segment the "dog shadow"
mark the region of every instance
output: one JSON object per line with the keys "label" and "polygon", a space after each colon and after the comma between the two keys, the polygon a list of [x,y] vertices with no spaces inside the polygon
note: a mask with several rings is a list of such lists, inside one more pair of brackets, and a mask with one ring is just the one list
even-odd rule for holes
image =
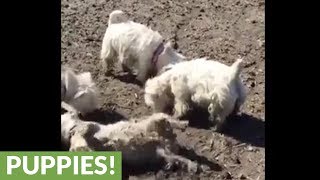
{"label": "dog shadow", "polygon": [[265,147],[265,124],[262,120],[247,114],[242,113],[241,115],[235,115],[228,118],[225,123],[221,132],[222,133],[226,135],[234,138],[242,142],[250,144],[254,146],[261,147]]}
{"label": "dog shadow", "polygon": [[181,119],[185,119],[189,121],[189,126],[192,127],[199,129],[204,129],[208,130],[210,129],[212,125],[209,120],[208,121],[209,116],[208,112],[200,108],[195,107],[192,111],[188,112],[186,116]]}
{"label": "dog shadow", "polygon": [[82,120],[87,121],[92,121],[100,123],[105,125],[115,123],[119,121],[126,120],[128,119],[123,115],[122,114],[117,112],[118,111],[108,110],[98,109],[94,111],[85,115],[82,115],[81,118]]}
{"label": "dog shadow", "polygon": [[[265,147],[265,124],[262,120],[247,114],[243,113],[240,115],[232,115],[228,117],[219,132],[226,135],[234,138],[244,143],[247,143],[259,147]],[[203,110],[195,108],[192,112],[188,114],[186,119],[190,120],[189,121],[189,126],[200,129],[211,130],[212,124],[208,119],[209,116],[207,112]]]}
{"label": "dog shadow", "polygon": [[138,85],[139,87],[143,87],[143,83],[142,83],[136,79],[136,75],[133,74],[128,72],[122,72],[120,73],[112,74],[113,77],[121,81],[122,82],[130,84]]}
{"label": "dog shadow", "polygon": [[162,162],[157,163],[153,163],[145,164],[144,166],[134,167],[126,164],[122,162],[122,179],[124,180],[128,180],[130,176],[137,176],[142,175],[148,173],[148,174],[150,173],[155,174],[165,166],[165,163],[161,161]]}
{"label": "dog shadow", "polygon": [[221,171],[224,169],[219,164],[208,160],[206,157],[196,154],[194,150],[188,149],[184,147],[180,147],[179,151],[179,155],[186,157],[191,160],[194,161],[198,162],[199,164],[206,165],[211,169],[209,170],[217,171]]}
{"label": "dog shadow", "polygon": [[[140,167],[134,167],[127,165],[123,163],[122,166],[122,175],[123,179],[129,179],[129,176],[137,176],[142,175],[148,173],[156,174],[160,171],[166,171],[162,168],[164,168],[166,163],[164,161],[160,161],[157,163],[152,163],[146,164]],[[200,165],[206,165],[213,171],[222,171],[223,167],[218,164],[210,161],[206,158],[202,156],[197,155],[193,150],[189,150],[183,147],[180,147],[179,151],[179,155],[180,155],[198,163]],[[172,172],[180,171],[183,169],[176,167],[173,169],[168,171],[174,171]]]}

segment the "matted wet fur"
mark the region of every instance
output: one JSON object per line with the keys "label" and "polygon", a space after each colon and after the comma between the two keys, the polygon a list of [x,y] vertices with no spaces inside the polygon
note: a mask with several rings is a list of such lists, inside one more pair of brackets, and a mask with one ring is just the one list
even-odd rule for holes
{"label": "matted wet fur", "polygon": [[176,136],[173,132],[173,128],[185,129],[188,123],[182,121],[178,121],[170,116],[163,113],[157,113],[150,116],[134,119],[127,121],[121,121],[113,124],[103,125],[95,122],[81,121],[73,111],[69,111],[61,116],[61,132],[63,140],[65,144],[70,144],[70,151],[121,151],[123,162],[131,166],[142,166],[143,164],[152,162],[156,163],[162,160],[166,161],[166,168],[170,168],[177,162],[182,166],[180,167],[185,168],[189,171],[194,172],[208,168],[204,165],[200,166],[196,163],[182,156],[178,155],[179,147],[176,140]]}

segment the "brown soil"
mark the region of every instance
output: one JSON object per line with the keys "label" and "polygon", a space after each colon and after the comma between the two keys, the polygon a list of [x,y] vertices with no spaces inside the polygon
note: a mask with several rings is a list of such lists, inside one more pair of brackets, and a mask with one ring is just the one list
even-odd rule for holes
{"label": "brown soil", "polygon": [[[100,122],[115,121],[124,118],[137,117],[152,113],[145,105],[143,99],[143,89],[132,82],[133,78],[121,72],[118,68],[115,72],[115,76],[105,76],[101,68],[99,57],[103,35],[107,27],[108,15],[112,10],[120,9],[128,13],[132,20],[148,25],[162,34],[167,40],[171,40],[179,52],[191,58],[202,57],[206,56],[230,65],[239,55],[243,56],[246,63],[242,77],[249,90],[249,96],[242,109],[242,115],[230,118],[224,131],[220,133],[214,133],[203,123],[195,123],[184,132],[177,132],[179,142],[184,149],[181,153],[192,159],[204,162],[208,161],[215,164],[221,168],[214,167],[211,171],[198,174],[191,174],[179,170],[171,171],[165,171],[160,168],[145,168],[134,172],[124,169],[124,178],[136,179],[244,179],[263,180],[265,171],[265,92],[265,53],[264,12],[265,6],[263,0],[178,0],[174,1],[168,0],[119,0],[115,1],[105,0],[62,0],[62,60],[62,64],[67,65],[81,72],[87,71],[91,72],[101,92],[101,97],[102,108],[100,114],[90,117]],[[195,122],[205,122],[205,118],[198,114],[194,116]]]}

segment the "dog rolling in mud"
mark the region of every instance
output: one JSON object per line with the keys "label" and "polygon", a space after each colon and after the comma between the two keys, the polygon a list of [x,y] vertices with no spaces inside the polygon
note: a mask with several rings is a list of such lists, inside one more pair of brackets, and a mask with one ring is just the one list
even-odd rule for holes
{"label": "dog rolling in mud", "polygon": [[123,70],[133,72],[133,70],[138,70],[136,79],[142,83],[144,83],[149,77],[158,73],[164,66],[177,63],[185,60],[184,56],[178,53],[172,48],[170,43],[164,44],[164,39],[159,33],[141,24],[129,20],[124,12],[119,10],[114,10],[109,17],[108,27],[105,33],[103,40],[101,52],[101,61],[106,72],[110,71],[114,64],[114,61],[117,57],[123,68]]}
{"label": "dog rolling in mud", "polygon": [[227,116],[233,112],[237,112],[246,99],[246,90],[239,76],[242,68],[241,67],[242,60],[240,58],[230,66],[225,65],[216,61],[201,59],[196,59],[194,60],[182,62],[173,66],[168,70],[164,72],[160,75],[148,80],[145,85],[145,103],[152,108],[154,112],[165,112],[168,107],[174,107],[174,115],[177,119],[183,117],[192,107],[192,105],[196,105],[207,110],[210,116],[208,119],[214,123],[213,130],[219,130]]}
{"label": "dog rolling in mud", "polygon": [[62,141],[65,145],[70,146],[70,151],[121,151],[123,162],[128,165],[133,167],[142,166],[147,163],[153,162],[156,163],[163,159],[167,163],[166,167],[170,169],[175,164],[178,162],[181,166],[192,172],[197,172],[209,167],[205,165],[198,166],[198,163],[192,161],[184,157],[177,155],[179,148],[178,144],[176,140],[176,136],[173,132],[173,128],[185,129],[188,123],[174,119],[171,116],[161,113],[154,114],[150,116],[137,119],[132,119],[128,121],[122,121],[112,124],[104,125],[94,122],[82,121],[77,117],[77,113],[67,104],[62,104],[67,110],[66,114],[61,115],[61,131]]}
{"label": "dog rolling in mud", "polygon": [[78,111],[82,114],[85,114],[91,112],[99,108],[98,101],[98,96],[97,89],[94,82],[93,81],[90,73],[88,72],[81,73],[77,75],[70,69],[68,68],[63,67],[61,70],[61,101],[63,101],[74,107]]}

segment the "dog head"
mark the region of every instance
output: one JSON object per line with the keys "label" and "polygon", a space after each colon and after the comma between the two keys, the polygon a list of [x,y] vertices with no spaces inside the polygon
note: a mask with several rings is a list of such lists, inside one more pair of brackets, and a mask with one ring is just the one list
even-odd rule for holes
{"label": "dog head", "polygon": [[170,101],[169,102],[170,99],[167,94],[166,89],[163,84],[161,84],[157,77],[156,77],[152,79],[148,79],[145,85],[145,92],[144,96],[145,102],[147,106],[152,108],[155,111],[163,111],[168,105]]}
{"label": "dog head", "polygon": [[159,73],[163,67],[168,65],[171,64],[175,64],[185,60],[186,58],[186,57],[179,53],[175,51],[173,47],[172,46],[171,42],[167,42],[164,46],[164,48],[163,52],[159,55],[157,63],[157,69]]}
{"label": "dog head", "polygon": [[[99,105],[98,104],[98,95],[97,90],[93,81],[90,73],[89,72],[85,72],[78,75],[74,75],[72,76],[74,80],[72,81],[76,81],[76,85],[72,86],[76,86],[76,90],[73,90],[69,95],[68,103],[74,107],[76,109],[82,113],[80,114],[85,114],[93,111],[97,109]],[[68,93],[68,88],[67,91]]]}
{"label": "dog head", "polygon": [[87,87],[82,89],[79,89],[79,90],[74,96],[72,100],[69,103],[73,106],[79,111],[80,111],[82,115],[86,114],[95,110],[98,109],[99,105],[98,104],[98,100],[97,93],[92,89]]}
{"label": "dog head", "polygon": [[144,93],[144,97],[146,105],[150,107],[154,107],[155,102],[159,97],[158,93],[157,92],[158,90],[157,85],[158,87],[157,83],[158,84],[156,79],[154,77],[153,79],[149,79],[146,81]]}

